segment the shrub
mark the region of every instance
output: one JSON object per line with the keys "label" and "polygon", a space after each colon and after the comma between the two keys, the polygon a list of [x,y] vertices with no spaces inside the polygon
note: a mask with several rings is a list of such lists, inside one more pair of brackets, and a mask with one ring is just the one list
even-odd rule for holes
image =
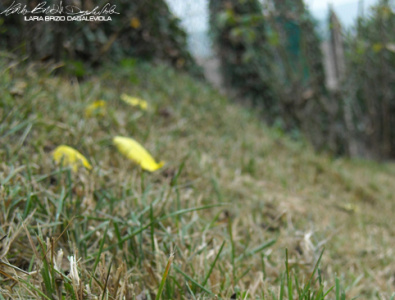
{"label": "shrub", "polygon": [[[94,65],[99,64],[106,60],[119,60],[126,57],[138,57],[151,60],[155,58],[168,62],[178,69],[187,70],[198,76],[202,76],[202,72],[187,49],[187,35],[180,25],[180,20],[173,16],[164,0],[141,0],[131,1],[121,0],[116,3],[115,11],[119,13],[110,15],[112,21],[100,22],[79,22],[73,21],[67,22],[28,22],[23,20],[23,16],[19,14],[12,14],[8,16],[2,15],[1,20],[2,41],[0,43],[0,47],[22,54],[26,54],[32,59],[77,60],[82,60]],[[90,1],[85,1],[76,6],[83,10],[92,10],[97,5]],[[3,11],[12,4],[12,0],[7,0],[0,4],[0,10]],[[38,4],[33,1],[27,1],[27,7],[31,10]],[[59,5],[58,1],[48,1],[48,6]],[[64,6],[71,5],[72,1],[65,0]]]}

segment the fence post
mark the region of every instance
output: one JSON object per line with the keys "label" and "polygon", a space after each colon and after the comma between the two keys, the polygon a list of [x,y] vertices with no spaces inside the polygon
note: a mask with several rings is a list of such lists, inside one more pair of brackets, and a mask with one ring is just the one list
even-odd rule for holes
{"label": "fence post", "polygon": [[330,50],[332,59],[334,74],[335,75],[334,82],[334,89],[337,90],[340,88],[340,81],[344,78],[345,70],[345,63],[343,42],[342,31],[341,25],[339,21],[337,16],[332,7],[330,7],[330,14],[329,18],[330,26]]}

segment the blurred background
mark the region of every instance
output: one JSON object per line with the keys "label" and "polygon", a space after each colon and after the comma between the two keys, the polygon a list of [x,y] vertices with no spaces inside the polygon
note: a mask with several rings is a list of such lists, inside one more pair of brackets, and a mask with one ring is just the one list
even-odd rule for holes
{"label": "blurred background", "polygon": [[[57,64],[59,69],[82,80],[89,75],[89,71],[108,63],[130,65],[142,60],[171,64],[174,68],[187,73],[199,80],[208,80],[215,87],[237,100],[260,110],[264,121],[295,138],[309,140],[317,150],[327,151],[334,154],[383,160],[395,157],[395,30],[394,0],[338,0],[334,1],[300,0],[140,0],[131,1],[121,0],[114,3],[120,15],[112,15],[112,22],[26,22],[20,14],[0,15],[0,48],[27,61]],[[105,1],[79,1],[65,0],[62,4],[77,6],[85,10],[104,5]],[[18,2],[31,8],[35,7],[39,1],[31,0]],[[0,10],[3,11],[14,2],[8,0],[0,2]],[[47,5],[54,5],[57,1],[48,1]]]}
{"label": "blurred background", "polygon": [[[209,16],[209,0],[166,0],[172,12],[181,20],[181,24],[188,34],[188,43],[190,51],[197,57],[206,57],[212,55],[212,43],[209,35],[210,29],[208,20]],[[307,8],[311,13],[316,22],[317,27],[317,31],[324,40],[329,39],[329,33],[328,20],[329,12],[331,8],[336,12],[337,16],[345,29],[351,29],[355,24],[358,17],[362,17],[366,11],[367,13],[370,7],[378,2],[377,0],[307,0],[305,3]]]}

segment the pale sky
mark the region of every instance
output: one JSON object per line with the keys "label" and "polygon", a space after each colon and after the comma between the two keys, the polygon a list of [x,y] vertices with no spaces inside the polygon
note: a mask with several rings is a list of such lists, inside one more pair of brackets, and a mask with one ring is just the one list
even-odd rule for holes
{"label": "pale sky", "polygon": [[308,6],[312,14],[317,20],[321,21],[326,19],[328,14],[328,8],[331,4],[335,11],[343,26],[348,27],[353,25],[355,20],[357,17],[360,9],[362,9],[362,13],[366,14],[369,13],[369,8],[373,5],[378,3],[378,0],[305,0],[305,2]]}
{"label": "pale sky", "polygon": [[315,10],[326,9],[330,3],[335,6],[336,6],[349,3],[358,2],[358,0],[357,1],[353,0],[305,0],[305,2],[308,6],[309,4],[310,9]]}

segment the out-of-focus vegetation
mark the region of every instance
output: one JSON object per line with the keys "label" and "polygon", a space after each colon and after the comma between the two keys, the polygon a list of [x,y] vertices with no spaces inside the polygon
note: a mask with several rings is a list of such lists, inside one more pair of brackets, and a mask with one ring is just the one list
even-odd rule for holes
{"label": "out-of-focus vegetation", "polygon": [[[111,21],[93,22],[42,22],[24,21],[23,15],[15,13],[7,16],[0,15],[0,24],[1,35],[0,46],[16,53],[23,54],[33,59],[64,61],[67,68],[77,76],[84,76],[86,64],[97,65],[107,61],[118,62],[126,57],[137,57],[141,59],[166,61],[178,69],[186,70],[199,77],[203,75],[187,48],[187,36],[185,32],[180,26],[180,21],[170,12],[165,0],[137,0],[133,1],[121,0],[116,2],[115,12],[120,14],[102,15],[111,17]],[[75,5],[83,11],[91,11],[97,6],[102,7],[108,2],[102,1],[82,1],[76,5],[75,1],[66,0],[61,2],[64,7],[68,5]],[[6,0],[0,3],[0,12],[11,6],[14,1]],[[38,5],[37,1],[28,0],[24,3],[30,10]],[[59,6],[59,1],[46,1],[46,7]]]}
{"label": "out-of-focus vegetation", "polygon": [[[368,17],[359,19],[355,31],[349,33],[345,42],[345,52],[344,73],[336,90],[327,90],[319,36],[315,30],[315,23],[304,4],[303,0],[292,1],[224,0],[211,0],[210,5],[210,22],[216,50],[221,63],[222,74],[226,88],[237,92],[239,98],[261,108],[262,114],[267,123],[287,132],[294,137],[306,136],[316,149],[327,150],[335,154],[381,158],[395,158],[395,92],[392,86],[395,65],[394,12],[387,0],[381,0]],[[58,61],[64,63],[62,69],[78,77],[86,76],[87,65],[96,66],[107,60],[128,65],[136,63],[131,58],[168,62],[177,69],[186,70],[197,77],[202,78],[202,71],[187,49],[187,37],[178,20],[171,14],[165,0],[139,0],[130,2],[123,0],[117,2],[115,11],[120,15],[112,15],[112,22],[25,22],[20,14],[2,15],[0,19],[1,40],[0,47],[33,59]],[[96,6],[105,4],[86,1],[77,5],[83,10],[91,10]],[[11,4],[12,0],[5,0],[0,5],[1,12]],[[30,9],[38,3],[30,0],[25,3]],[[72,0],[65,0],[64,5],[73,4]],[[53,5],[55,1],[48,1],[47,6]]]}
{"label": "out-of-focus vegetation", "polygon": [[381,0],[379,4],[372,8],[370,18],[359,18],[355,34],[349,34],[347,39],[346,60],[346,76],[341,94],[341,99],[347,109],[346,128],[350,138],[355,143],[354,147],[361,148],[376,157],[387,158],[395,158],[395,36],[395,8],[386,0]]}
{"label": "out-of-focus vegetation", "polygon": [[274,96],[270,89],[270,80],[267,57],[264,50],[267,42],[265,35],[265,26],[262,15],[260,3],[256,0],[241,1],[210,1],[210,22],[214,36],[216,41],[215,45],[219,59],[221,60],[221,67],[224,83],[227,88],[236,88],[242,94],[248,96],[253,103],[262,105],[267,109],[268,115],[278,109],[274,100]]}
{"label": "out-of-focus vegetation", "polygon": [[254,104],[262,107],[262,111],[267,121],[295,134],[301,129],[319,147],[330,144],[323,141],[321,137],[328,137],[330,128],[326,104],[329,100],[325,85],[325,78],[323,64],[323,58],[320,48],[320,42],[314,28],[314,23],[302,1],[265,1],[265,8],[256,0],[238,1],[224,1],[210,1],[211,23],[216,48],[219,54],[226,83],[231,87],[235,87],[240,94],[247,95]]}
{"label": "out-of-focus vegetation", "polygon": [[319,37],[315,32],[315,23],[302,1],[264,1],[263,7],[258,0],[210,0],[211,24],[216,49],[221,61],[223,76],[228,87],[234,89],[238,95],[247,96],[253,104],[261,108],[266,121],[294,135],[304,134],[319,149],[325,149],[338,154],[358,155],[379,158],[395,158],[395,103],[394,90],[391,85],[395,72],[394,12],[387,1],[381,1],[373,10],[373,14],[366,18],[358,21],[357,32],[350,33],[346,41],[347,51],[345,69],[346,76],[341,78],[340,87],[334,91],[326,88],[326,83]]}

